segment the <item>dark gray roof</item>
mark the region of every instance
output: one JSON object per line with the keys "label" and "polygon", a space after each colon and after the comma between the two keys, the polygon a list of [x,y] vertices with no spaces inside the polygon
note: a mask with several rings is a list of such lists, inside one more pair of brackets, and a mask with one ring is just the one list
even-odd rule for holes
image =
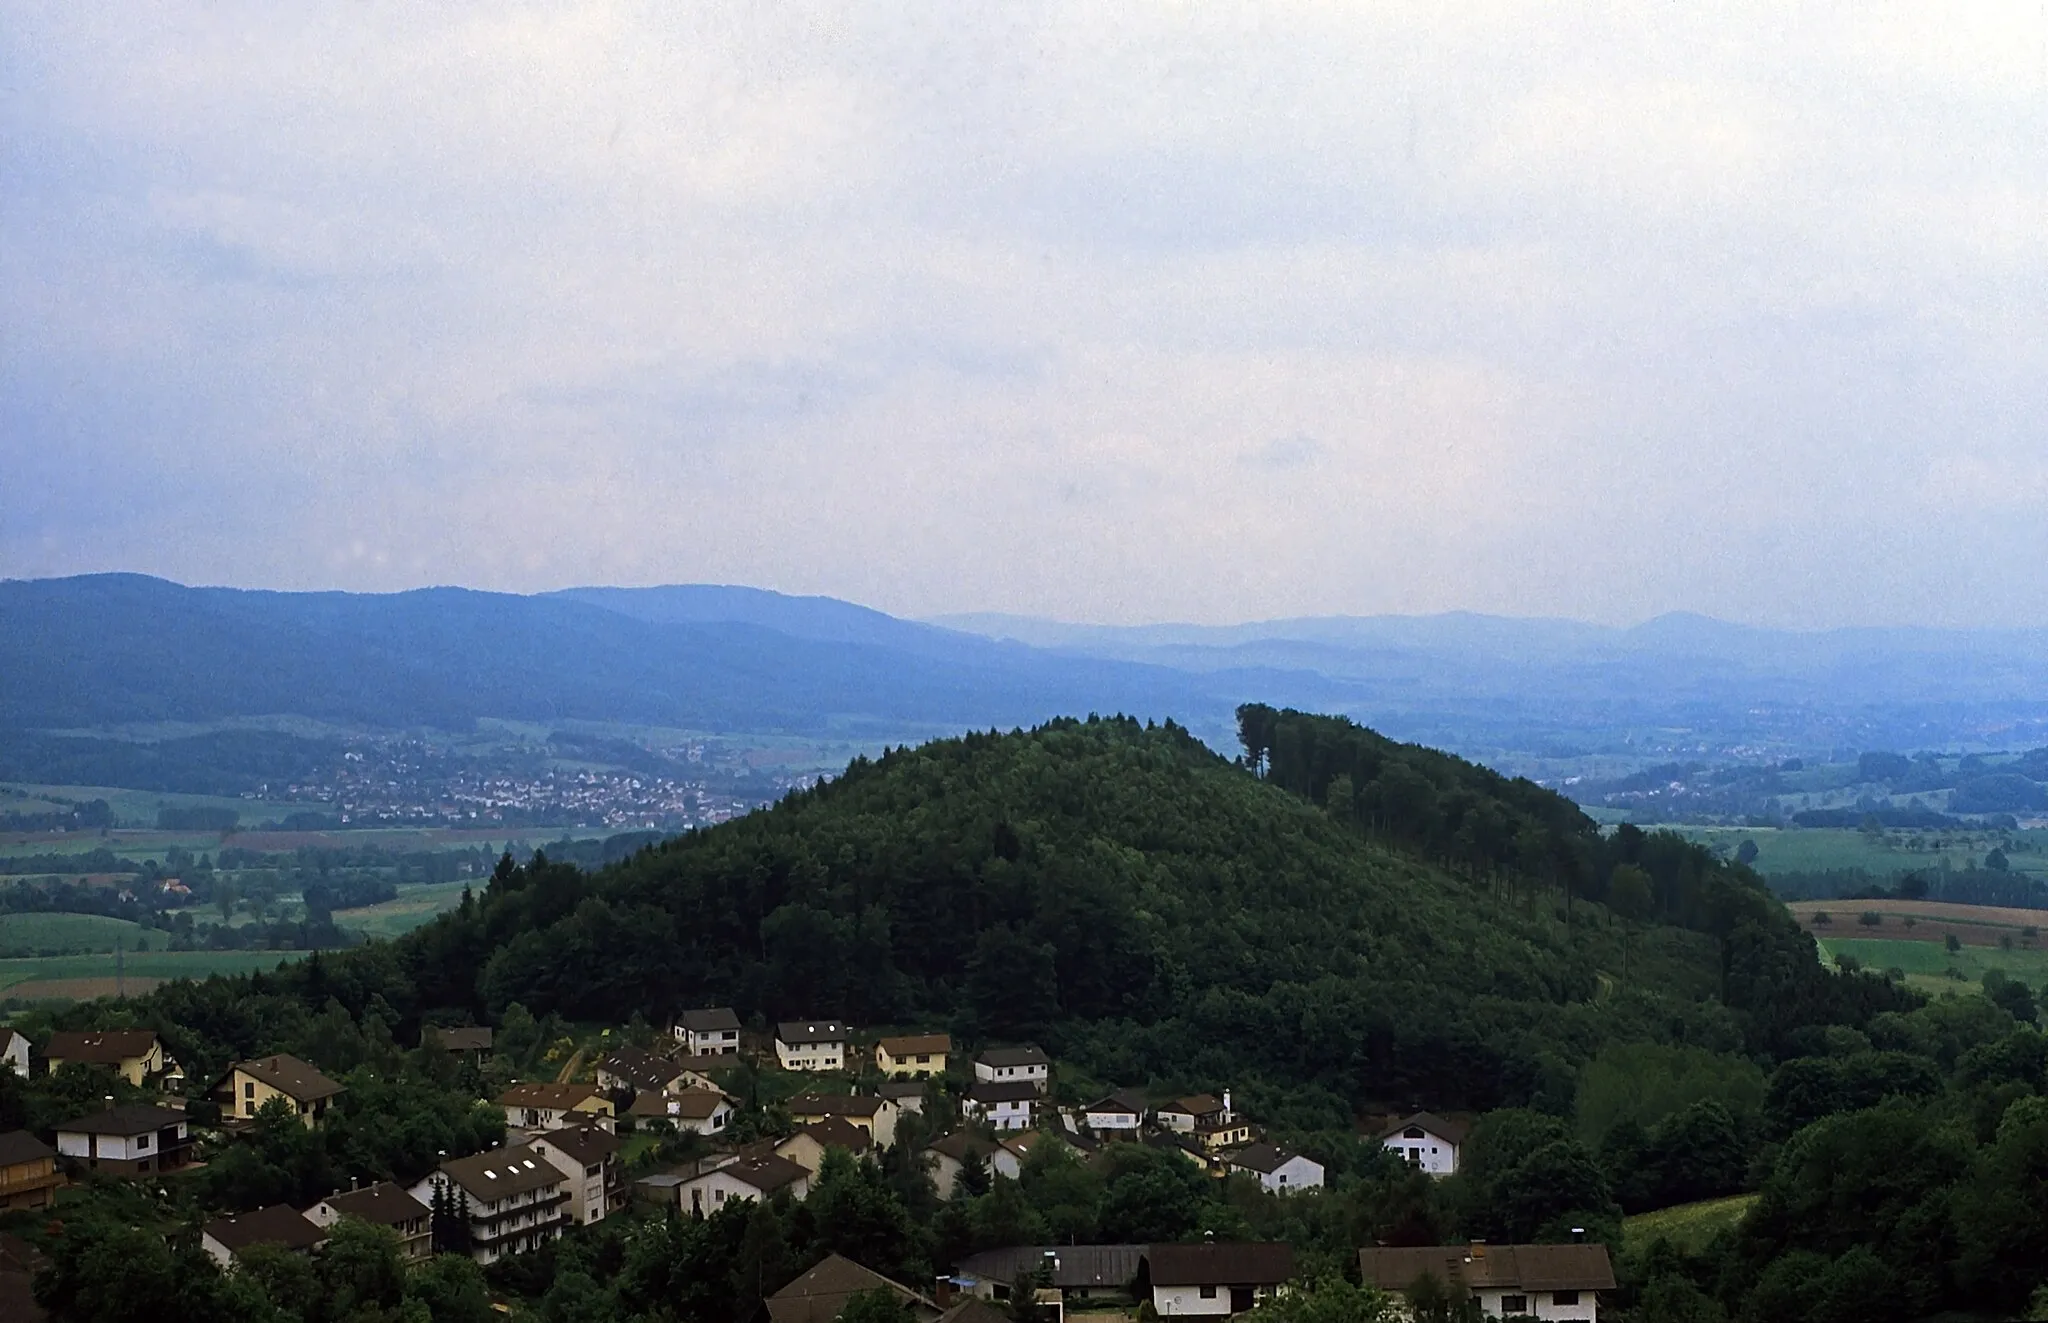
{"label": "dark gray roof", "polygon": [[878,1088],[878,1096],[894,1100],[909,1098],[924,1098],[927,1086],[923,1081],[890,1079],[883,1081]]}
{"label": "dark gray roof", "polygon": [[777,1039],[785,1045],[844,1042],[848,1036],[846,1024],[835,1020],[799,1020],[779,1023],[777,1031]]}
{"label": "dark gray roof", "polygon": [[114,1065],[146,1055],[156,1044],[158,1036],[153,1030],[105,1030],[101,1031],[60,1031],[53,1033],[43,1053],[47,1059]]}
{"label": "dark gray roof", "polygon": [[1144,1254],[1153,1285],[1179,1286],[1190,1285],[1240,1286],[1277,1285],[1294,1277],[1294,1254],[1287,1244],[1238,1242],[1230,1243],[1149,1245]]}
{"label": "dark gray roof", "polygon": [[810,1172],[799,1164],[771,1153],[748,1154],[714,1169],[719,1172],[725,1173],[765,1194],[769,1194],[810,1176]]}
{"label": "dark gray roof", "polygon": [[1127,1112],[1142,1117],[1148,1109],[1148,1105],[1142,1093],[1128,1089],[1120,1089],[1083,1107],[1083,1113],[1105,1114],[1114,1111]]}
{"label": "dark gray roof", "polygon": [[448,1051],[490,1051],[493,1045],[493,1030],[488,1027],[451,1026],[427,1029],[422,1035],[426,1043]]}
{"label": "dark gray roof", "polygon": [[1471,1128],[1469,1123],[1445,1118],[1426,1112],[1418,1112],[1397,1121],[1381,1130],[1379,1136],[1382,1140],[1396,1136],[1409,1127],[1418,1127],[1454,1145],[1462,1145]]}
{"label": "dark gray roof", "polygon": [[891,1291],[918,1316],[931,1319],[940,1312],[931,1299],[840,1255],[833,1253],[765,1301],[772,1323],[832,1323],[850,1297],[858,1292],[880,1289]]}
{"label": "dark gray roof", "polygon": [[583,1125],[560,1128],[537,1136],[535,1142],[543,1141],[573,1161],[589,1166],[598,1164],[622,1147],[622,1142],[615,1135],[596,1126]]}
{"label": "dark gray roof", "polygon": [[54,1157],[56,1151],[25,1130],[17,1130],[0,1134],[0,1167],[23,1164]]}
{"label": "dark gray roof", "polygon": [[497,1149],[442,1163],[438,1169],[469,1194],[472,1200],[489,1203],[514,1195],[560,1183],[564,1179],[559,1170],[542,1155],[525,1144]]}
{"label": "dark gray roof", "polygon": [[1046,1254],[1053,1255],[1050,1285],[1061,1288],[1122,1287],[1134,1281],[1147,1246],[1132,1244],[1074,1246],[1019,1246],[983,1251],[961,1260],[955,1273],[1007,1284],[1028,1278],[1047,1262]]}
{"label": "dark gray roof", "polygon": [[1484,1245],[1467,1244],[1431,1247],[1367,1248],[1358,1253],[1363,1282],[1387,1289],[1404,1290],[1425,1274],[1434,1275],[1447,1285],[1464,1285],[1467,1289],[1552,1290],[1613,1290],[1616,1284],[1607,1247],[1599,1244]]}
{"label": "dark gray roof", "polygon": [[216,1219],[206,1224],[202,1231],[233,1254],[256,1244],[275,1244],[293,1250],[308,1249],[327,1239],[327,1232],[287,1204],[276,1204],[252,1212]]}
{"label": "dark gray roof", "polygon": [[791,1098],[785,1106],[791,1116],[805,1115],[855,1117],[874,1117],[879,1111],[884,1100],[877,1096],[833,1094],[803,1094]]}
{"label": "dark gray roof", "polygon": [[1226,1154],[1226,1161],[1233,1166],[1269,1174],[1300,1155],[1279,1148],[1273,1144],[1261,1142],[1252,1144]]}
{"label": "dark gray roof", "polygon": [[666,1059],[640,1048],[628,1046],[619,1049],[599,1062],[595,1070],[622,1079],[637,1090],[661,1091],[683,1073],[683,1069]]}
{"label": "dark gray roof", "polygon": [[405,1189],[387,1180],[358,1190],[338,1192],[321,1201],[337,1213],[382,1226],[394,1226],[428,1217],[431,1211]]}
{"label": "dark gray roof", "polygon": [[87,1133],[132,1136],[148,1133],[186,1123],[186,1113],[142,1104],[128,1104],[94,1111],[58,1125],[55,1129],[60,1133]]}
{"label": "dark gray roof", "polygon": [[995,1067],[1017,1067],[1033,1065],[1049,1065],[1049,1058],[1043,1050],[1035,1046],[986,1048],[977,1059],[979,1063]]}
{"label": "dark gray roof", "polygon": [[1034,1084],[1026,1080],[1009,1081],[978,1081],[968,1090],[968,1096],[978,1103],[987,1104],[1032,1100],[1041,1096]]}
{"label": "dark gray roof", "polygon": [[986,1157],[995,1151],[996,1145],[994,1141],[972,1130],[958,1129],[929,1144],[926,1151],[935,1152],[958,1161],[965,1161],[972,1156]]}
{"label": "dark gray roof", "polygon": [[735,1012],[730,1007],[718,1007],[684,1011],[677,1018],[677,1023],[688,1031],[699,1034],[740,1030],[741,1023]]}

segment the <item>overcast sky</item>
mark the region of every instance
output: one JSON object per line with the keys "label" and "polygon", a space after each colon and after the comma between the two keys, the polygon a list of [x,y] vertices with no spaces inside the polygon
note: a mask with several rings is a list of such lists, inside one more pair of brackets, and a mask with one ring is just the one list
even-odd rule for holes
{"label": "overcast sky", "polygon": [[1109,622],[1465,609],[1631,621],[1676,608],[1782,625],[2048,622],[2048,5],[1591,4],[787,5],[731,5],[0,5],[5,106],[0,228],[0,576],[134,569],[194,582],[367,589],[721,581],[843,596],[905,614],[991,609]]}

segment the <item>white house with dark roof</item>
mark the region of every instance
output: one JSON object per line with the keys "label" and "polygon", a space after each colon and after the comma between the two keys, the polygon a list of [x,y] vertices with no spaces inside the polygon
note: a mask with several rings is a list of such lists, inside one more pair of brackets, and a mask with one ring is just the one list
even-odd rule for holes
{"label": "white house with dark roof", "polygon": [[386,1181],[347,1191],[338,1191],[303,1211],[304,1217],[319,1227],[330,1228],[343,1217],[350,1217],[391,1230],[399,1238],[402,1257],[409,1259],[427,1258],[431,1253],[431,1210],[400,1185]]}
{"label": "white house with dark roof", "polygon": [[529,1251],[558,1238],[571,1222],[569,1181],[547,1157],[528,1145],[513,1145],[446,1162],[410,1189],[413,1198],[432,1209],[437,1188],[465,1204],[472,1257],[484,1266],[510,1254]]}
{"label": "white house with dark roof", "polygon": [[1137,1090],[1116,1090],[1107,1096],[1087,1104],[1080,1109],[1082,1124],[1097,1136],[1105,1138],[1137,1138],[1148,1110],[1145,1098]]}
{"label": "white house with dark roof", "polygon": [[1224,1156],[1223,1163],[1227,1171],[1253,1176],[1267,1192],[1281,1194],[1324,1186],[1325,1168],[1312,1159],[1261,1141],[1232,1151]]}
{"label": "white house with dark roof", "polygon": [[1040,1094],[1048,1092],[1050,1061],[1045,1052],[1036,1046],[990,1048],[985,1050],[974,1061],[974,1077],[978,1082],[1001,1083],[1024,1081],[1032,1083]]}
{"label": "white house with dark roof", "polygon": [[1023,1079],[1006,1082],[977,1081],[961,1100],[961,1114],[981,1120],[999,1130],[1022,1130],[1032,1128],[1034,1121],[1034,1110],[1041,1102],[1039,1086],[1033,1082]]}
{"label": "white house with dark roof", "polygon": [[808,1072],[840,1071],[846,1068],[849,1031],[843,1022],[819,1019],[782,1022],[778,1025],[774,1044],[779,1064],[784,1070]]}
{"label": "white house with dark roof", "polygon": [[0,1028],[0,1068],[9,1069],[23,1078],[29,1076],[30,1046],[26,1037],[11,1028]]}
{"label": "white house with dark roof", "polygon": [[327,1231],[287,1204],[275,1204],[251,1212],[218,1218],[205,1224],[201,1240],[202,1249],[223,1269],[229,1268],[242,1251],[258,1245],[275,1246],[294,1253],[307,1254],[327,1240]]}
{"label": "white house with dark roof", "polygon": [[721,1133],[733,1115],[734,1109],[730,1098],[721,1091],[702,1088],[685,1088],[678,1092],[643,1091],[637,1094],[628,1111],[637,1123],[664,1123],[678,1131],[687,1131],[708,1136]]}
{"label": "white house with dark roof", "polygon": [[1381,1130],[1379,1136],[1382,1146],[1417,1168],[1433,1176],[1450,1176],[1458,1170],[1460,1149],[1470,1129],[1469,1124],[1436,1116],[1426,1112],[1418,1112],[1393,1123]]}
{"label": "white house with dark roof", "polygon": [[625,1195],[619,1154],[623,1143],[610,1131],[586,1124],[554,1130],[533,1137],[530,1147],[548,1159],[567,1180],[570,1192],[569,1211],[578,1225],[593,1224],[624,1205]]}
{"label": "white house with dark roof", "polygon": [[673,1036],[686,1054],[694,1056],[738,1055],[741,1022],[730,1006],[683,1011],[672,1026]]}
{"label": "white house with dark roof", "polygon": [[75,1159],[88,1169],[124,1176],[151,1175],[180,1168],[188,1161],[190,1141],[184,1112],[134,1104],[99,1109],[55,1126],[58,1151],[64,1157]]}
{"label": "white house with dark roof", "polygon": [[1488,1318],[1528,1317],[1561,1323],[1598,1323],[1598,1292],[1615,1290],[1616,1284],[1608,1249],[1597,1243],[1520,1245],[1473,1242],[1463,1245],[1366,1248],[1358,1252],[1362,1283],[1391,1291],[1402,1291],[1425,1275],[1436,1277],[1453,1295],[1470,1294]]}
{"label": "white house with dark roof", "polygon": [[709,1215],[733,1200],[759,1200],[769,1198],[779,1191],[788,1190],[793,1199],[800,1201],[808,1195],[811,1173],[798,1163],[772,1153],[751,1153],[712,1168],[699,1170],[677,1185],[675,1193],[681,1212]]}
{"label": "white house with dark roof", "polygon": [[1186,1315],[1213,1317],[1244,1313],[1276,1294],[1295,1274],[1294,1254],[1286,1243],[1215,1243],[1150,1245],[1140,1261],[1139,1297],[1148,1298],[1161,1319]]}

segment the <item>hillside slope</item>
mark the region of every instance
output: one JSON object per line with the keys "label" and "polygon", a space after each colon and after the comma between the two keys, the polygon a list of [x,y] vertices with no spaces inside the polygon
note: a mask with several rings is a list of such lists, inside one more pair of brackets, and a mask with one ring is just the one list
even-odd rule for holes
{"label": "hillside slope", "polygon": [[[968,735],[854,764],[842,778],[742,820],[679,838],[593,877],[552,864],[502,870],[478,909],[420,932],[405,956],[426,1002],[609,1019],[718,1002],[768,1016],[841,1016],[856,1022],[943,1025],[976,1041],[1038,1039],[1114,1078],[1226,1083],[1236,1075],[1319,1086],[1328,1098],[1382,1098],[1480,1107],[1568,1090],[1571,1066],[1609,1039],[1661,1037],[1768,1052],[1793,1018],[1850,1018],[1901,1000],[1874,980],[1840,980],[1822,971],[1808,940],[1747,875],[1724,874],[1703,850],[1635,835],[1606,850],[1595,833],[1576,845],[1601,882],[1635,850],[1636,866],[1672,875],[1659,894],[1690,888],[1701,901],[1624,928],[1596,903],[1579,901],[1567,926],[1558,893],[1428,863],[1425,850],[1383,844],[1323,808],[1220,758],[1178,728],[1099,720],[1057,722],[1029,733]],[[1477,779],[1452,791],[1463,805],[1520,821],[1541,791],[1522,782],[1508,804]],[[1559,800],[1558,822],[1584,821]]]}

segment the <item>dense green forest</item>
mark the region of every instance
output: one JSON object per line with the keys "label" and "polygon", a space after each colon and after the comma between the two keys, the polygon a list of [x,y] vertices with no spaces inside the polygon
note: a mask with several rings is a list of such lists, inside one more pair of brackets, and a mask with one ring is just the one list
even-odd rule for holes
{"label": "dense green forest", "polygon": [[[137,1021],[160,1027],[193,1077],[211,1077],[236,1057],[285,1048],[351,1077],[357,1139],[238,1159],[210,1186],[215,1205],[246,1205],[258,1188],[304,1192],[338,1173],[408,1175],[452,1136],[462,1084],[399,1049],[427,1018],[490,1021],[530,1049],[549,1019],[655,1023],[692,1004],[734,1004],[745,1016],[836,1015],[862,1024],[946,1027],[970,1043],[1036,1038],[1055,1051],[1070,1084],[1235,1089],[1245,1111],[1331,1166],[1332,1189],[1275,1205],[1140,1156],[1002,1183],[939,1211],[914,1168],[854,1164],[840,1198],[697,1229],[607,1229],[497,1274],[504,1288],[538,1300],[571,1282],[595,1316],[731,1321],[745,1293],[698,1305],[628,1285],[712,1254],[727,1293],[740,1258],[770,1244],[790,1272],[821,1246],[854,1245],[879,1267],[923,1273],[961,1249],[1045,1236],[1166,1239],[1203,1232],[1283,1236],[1334,1269],[1362,1242],[1423,1243],[1448,1236],[1551,1237],[1588,1225],[1613,1243],[1621,1213],[1752,1188],[1763,1195],[1750,1219],[1704,1250],[1659,1245],[1626,1260],[1621,1304],[1641,1319],[1916,1318],[1943,1301],[2018,1308],[2048,1264],[2048,1059],[2030,1001],[1923,997],[1872,973],[1834,971],[1753,874],[1671,834],[1608,833],[1540,787],[1331,718],[1246,707],[1244,756],[1228,761],[1174,726],[1091,718],[893,750],[757,815],[648,847],[591,873],[545,855],[501,863],[476,896],[416,933],[257,975],[169,985],[139,1002],[81,1005],[59,1017],[67,1027]],[[1466,1172],[1441,1183],[1395,1169],[1355,1133],[1354,1116],[1371,1105],[1480,1111]],[[388,1119],[442,1108],[430,1134]]]}

